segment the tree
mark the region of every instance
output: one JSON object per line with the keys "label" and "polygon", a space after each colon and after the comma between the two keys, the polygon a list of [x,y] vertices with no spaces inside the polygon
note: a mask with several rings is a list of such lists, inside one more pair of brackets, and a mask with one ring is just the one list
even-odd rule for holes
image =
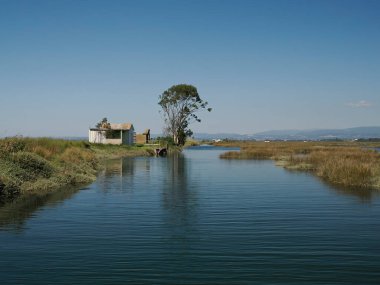
{"label": "tree", "polygon": [[[175,144],[180,145],[184,145],[187,137],[192,135],[194,133],[189,129],[189,125],[194,121],[201,122],[201,119],[195,114],[202,109],[206,109],[208,102],[202,100],[199,95],[197,89],[191,85],[182,84],[178,85],[174,85],[165,91],[160,95],[158,104],[161,106],[165,124],[165,132],[173,137]],[[207,108],[207,111],[211,112],[212,108]]]}
{"label": "tree", "polygon": [[110,129],[111,127],[110,123],[109,123],[107,118],[103,118],[101,121],[96,124],[96,128]]}
{"label": "tree", "polygon": [[115,131],[111,129],[111,124],[109,123],[107,118],[103,118],[101,121],[96,124],[96,128],[101,129],[103,129],[105,132],[105,137],[108,138],[120,138],[120,133],[119,131]]}

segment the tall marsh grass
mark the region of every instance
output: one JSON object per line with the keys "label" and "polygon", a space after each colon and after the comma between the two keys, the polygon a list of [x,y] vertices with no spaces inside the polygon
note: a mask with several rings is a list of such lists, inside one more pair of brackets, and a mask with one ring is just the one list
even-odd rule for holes
{"label": "tall marsh grass", "polygon": [[0,196],[11,197],[15,196],[21,193],[29,193],[45,191],[67,185],[73,185],[90,182],[95,180],[97,171],[100,166],[100,160],[126,156],[144,156],[154,155],[154,151],[148,147],[103,145],[91,144],[84,141],[70,141],[61,139],[41,138],[31,138],[13,137],[11,138],[0,139]]}
{"label": "tall marsh grass", "polygon": [[233,142],[221,144],[224,146],[239,146],[242,151],[232,151],[224,153],[220,157],[223,159],[270,159],[278,161],[278,164],[290,169],[313,171],[318,176],[332,183],[347,186],[376,188],[380,188],[380,154],[373,150],[366,148],[361,144],[351,143],[345,142],[341,143],[325,142],[272,142],[268,143],[260,142]]}
{"label": "tall marsh grass", "polygon": [[81,141],[70,141],[46,138],[23,138],[15,137],[0,140],[0,196],[12,197],[22,192],[29,192],[49,189],[62,186],[68,184],[84,183],[92,181],[95,177],[98,162],[95,153],[89,149],[89,144]]}

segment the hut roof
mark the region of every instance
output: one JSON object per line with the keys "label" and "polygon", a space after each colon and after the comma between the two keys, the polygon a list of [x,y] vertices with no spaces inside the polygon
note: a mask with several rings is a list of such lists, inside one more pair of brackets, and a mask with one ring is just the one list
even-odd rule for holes
{"label": "hut roof", "polygon": [[133,125],[130,123],[118,123],[120,124],[111,123],[110,126],[111,124],[111,129],[114,130],[128,130],[133,129]]}

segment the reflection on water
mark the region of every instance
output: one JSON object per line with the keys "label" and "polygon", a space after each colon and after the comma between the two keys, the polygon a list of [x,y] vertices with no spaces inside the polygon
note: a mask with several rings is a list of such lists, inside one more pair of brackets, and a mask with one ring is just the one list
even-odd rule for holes
{"label": "reflection on water", "polygon": [[373,193],[344,188],[334,188],[322,182],[313,175],[302,172],[290,172],[274,165],[272,161],[227,161],[219,159],[220,148],[190,148],[183,153],[162,158],[150,157],[109,160],[95,182],[82,191],[70,189],[53,193],[43,198],[29,199],[25,197],[0,208],[0,277],[3,284],[212,284],[378,284],[380,261],[379,241],[380,223],[380,198]]}
{"label": "reflection on water", "polygon": [[[164,167],[161,167],[161,176],[162,181],[161,185],[163,206],[168,212],[168,223],[179,225],[186,225],[188,220],[196,214],[197,198],[197,181],[196,177],[191,177],[190,169],[187,166],[187,158],[181,153],[177,153],[164,158],[126,158],[114,159],[106,161],[103,168],[98,177],[98,184],[103,192],[116,191],[125,192],[134,190],[134,181],[136,173],[145,173],[144,178],[148,182],[151,178],[149,174],[151,170],[153,161],[160,160]],[[46,205],[53,205],[70,198],[83,187],[81,185],[76,187],[68,187],[60,189],[51,193],[45,193],[33,195],[26,195],[0,206],[0,228],[11,225],[15,229],[22,229],[25,219],[32,217],[34,212]],[[380,194],[377,190],[349,187],[332,184],[317,178],[331,190],[340,195],[353,196],[358,198],[363,203],[370,203],[374,198],[378,198]],[[189,180],[191,180],[191,186],[189,190]],[[315,176],[314,175],[305,173],[305,175]],[[291,174],[295,171],[287,171]]]}
{"label": "reflection on water", "polygon": [[378,198],[380,195],[380,193],[378,189],[365,188],[345,186],[340,185],[331,183],[317,176],[311,172],[307,172],[296,170],[290,170],[286,169],[284,170],[290,173],[301,173],[305,175],[308,175],[319,181],[321,183],[325,185],[329,189],[333,192],[339,194],[339,195],[350,196],[356,197],[361,203],[371,203],[372,200]]}
{"label": "reflection on water", "polygon": [[[101,188],[103,192],[115,191],[126,192],[134,191],[134,180],[137,173],[145,173],[144,178],[148,183],[151,178],[150,175],[152,165],[160,159],[161,171],[160,175],[163,182],[160,185],[162,193],[162,199],[164,208],[170,213],[167,217],[167,222],[179,226],[187,225],[189,220],[195,217],[197,204],[197,186],[198,182],[196,177],[191,177],[190,169],[187,165],[187,158],[181,153],[177,153],[164,158],[126,158],[114,159],[106,161],[102,170],[99,174],[97,185]],[[71,197],[80,190],[83,186],[69,187],[60,189],[51,193],[44,193],[32,195],[26,195],[0,206],[0,227],[6,227],[21,230],[25,220],[33,216],[33,213],[43,206],[49,205],[53,206]],[[378,190],[363,188],[348,187],[329,183],[321,179],[315,178],[326,185],[328,189],[340,195],[357,197],[361,203],[370,203],[373,199],[378,198],[380,194]],[[216,148],[206,147],[197,147],[201,150],[208,149],[212,150]],[[310,173],[303,173],[305,175],[315,176]],[[295,173],[295,171],[284,170],[290,173]],[[191,185],[189,188],[189,180],[191,180]]]}
{"label": "reflection on water", "polygon": [[[109,160],[105,162],[103,170],[99,174],[97,180],[100,182],[98,183],[103,192],[108,192],[111,188],[114,192],[116,187],[121,193],[127,189],[124,185],[126,183],[130,183],[134,180],[135,166],[135,158],[125,159],[119,158],[121,159],[115,159]],[[115,177],[115,179],[107,179],[110,177]]]}
{"label": "reflection on water", "polygon": [[166,167],[163,170],[162,196],[163,206],[166,211],[165,222],[171,231],[168,234],[174,239],[185,240],[188,233],[195,230],[197,218],[197,183],[192,179],[190,187],[189,182],[191,175],[190,170],[188,167],[186,157],[181,153],[176,153],[167,157]]}
{"label": "reflection on water", "polygon": [[380,196],[380,192],[378,189],[364,188],[357,187],[343,186],[338,184],[334,184],[329,182],[324,179],[317,176],[314,173],[306,171],[289,169],[284,168],[284,171],[295,174],[296,173],[301,173],[302,175],[309,176],[314,179],[325,185],[331,191],[340,195],[357,197],[359,202],[366,203],[370,203],[374,199],[378,198]]}
{"label": "reflection on water", "polygon": [[130,191],[134,191],[133,187],[135,186],[134,179],[140,175],[144,175],[144,179],[149,180],[150,178],[149,174],[151,166],[152,158],[138,158],[128,157],[126,158],[122,158],[109,160],[105,162],[103,169],[99,174],[97,180],[99,187],[105,192],[113,191],[117,190],[121,192]]}
{"label": "reflection on water", "polygon": [[17,231],[22,230],[26,219],[33,217],[33,214],[40,208],[44,206],[55,206],[65,200],[70,198],[81,189],[83,189],[83,186],[78,186],[74,187],[65,187],[49,193],[36,193],[32,195],[25,195],[18,198],[5,204],[0,207],[0,228],[4,228]]}
{"label": "reflection on water", "polygon": [[[115,191],[122,192],[132,192],[138,190],[136,187],[142,187],[134,182],[136,177],[144,180],[147,184],[152,179],[157,179],[152,183],[158,183],[159,190],[162,194],[162,201],[163,207],[166,211],[165,219],[170,228],[176,230],[168,234],[175,236],[181,234],[183,238],[186,232],[191,230],[187,227],[195,221],[196,213],[196,205],[197,199],[196,195],[197,187],[197,182],[193,180],[190,190],[189,185],[189,180],[191,176],[190,170],[187,166],[187,161],[185,156],[181,153],[175,153],[163,158],[126,158],[110,160],[105,163],[103,171],[99,174],[98,182],[103,192]],[[160,164],[159,175],[152,178],[151,173],[152,164],[158,163]]]}
{"label": "reflection on water", "polygon": [[331,190],[341,195],[352,196],[357,197],[360,202],[365,203],[371,203],[373,199],[375,199],[379,197],[380,193],[378,189],[361,188],[344,186],[334,184],[334,185],[324,182],[327,186],[328,185]]}

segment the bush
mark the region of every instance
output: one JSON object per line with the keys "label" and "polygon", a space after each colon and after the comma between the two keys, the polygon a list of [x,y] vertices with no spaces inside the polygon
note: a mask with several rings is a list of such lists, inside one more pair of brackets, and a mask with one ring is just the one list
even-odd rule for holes
{"label": "bush", "polygon": [[13,181],[8,181],[5,177],[1,177],[0,175],[0,198],[12,198],[15,196],[19,193],[19,189],[15,184]]}
{"label": "bush", "polygon": [[24,178],[29,178],[28,180],[32,179],[35,177],[43,177],[47,178],[51,176],[53,171],[53,168],[49,162],[45,159],[41,157],[36,154],[27,152],[17,152],[12,157],[12,161],[21,169],[26,173]]}
{"label": "bush", "polygon": [[26,145],[24,140],[21,138],[13,137],[15,138],[7,138],[3,140],[0,140],[0,151],[6,153],[13,153],[17,152],[22,151],[24,150]]}
{"label": "bush", "polygon": [[74,163],[76,164],[87,163],[93,167],[94,168],[96,168],[98,161],[95,154],[91,151],[86,149],[82,149],[75,147],[70,147],[65,150],[60,157],[60,160],[67,163]]}
{"label": "bush", "polygon": [[164,137],[157,137],[156,140],[161,146],[167,146],[165,145],[174,146],[175,144],[173,138],[171,136],[168,136]]}

